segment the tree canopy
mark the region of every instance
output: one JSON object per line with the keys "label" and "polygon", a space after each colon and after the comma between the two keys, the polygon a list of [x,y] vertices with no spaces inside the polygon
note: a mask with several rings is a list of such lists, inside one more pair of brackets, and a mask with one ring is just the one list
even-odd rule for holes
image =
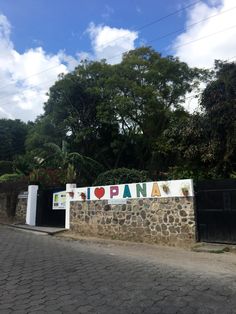
{"label": "tree canopy", "polygon": [[45,105],[45,113],[41,120],[48,119],[63,133],[63,139],[68,142],[72,150],[93,158],[100,162],[108,169],[120,167],[132,167],[140,169],[160,169],[167,166],[156,148],[156,143],[163,132],[169,125],[173,116],[186,115],[181,105],[184,101],[186,93],[195,88],[204,77],[205,72],[196,68],[192,69],[178,59],[170,56],[163,57],[151,48],[139,48],[125,54],[120,64],[110,65],[104,61],[98,62],[83,62],[71,73],[61,77],[51,88],[49,92],[49,99]]}
{"label": "tree canopy", "polygon": [[23,154],[25,151],[25,142],[27,134],[27,125],[23,122],[17,119],[16,120],[6,119],[0,119],[0,144],[1,142],[0,149],[0,160],[9,160],[7,161],[13,160],[16,155]]}
{"label": "tree canopy", "polygon": [[[150,178],[156,179],[165,177],[176,178],[182,177],[209,178],[228,177],[236,171],[236,124],[235,120],[236,64],[216,60],[214,72],[191,67],[173,56],[163,56],[149,47],[143,47],[125,53],[120,63],[115,65],[107,64],[105,60],[99,61],[83,61],[71,73],[60,75],[48,93],[48,100],[44,106],[44,113],[33,123],[27,125],[18,120],[0,120],[0,139],[3,144],[0,153],[0,160],[13,160],[26,174],[37,166],[41,157],[44,161],[40,166],[57,168],[64,165],[70,160],[88,183],[92,183],[100,172],[121,167],[148,171]],[[204,83],[205,87],[200,98],[201,111],[191,114],[184,109],[184,105],[187,93],[194,91],[199,93],[199,85]],[[65,142],[67,151],[62,150]]]}
{"label": "tree canopy", "polygon": [[[165,142],[164,149],[167,154],[174,152],[175,156],[175,166],[178,162],[180,167],[181,164],[195,172],[196,177],[209,177],[213,178],[228,177],[236,170],[236,86],[236,64],[216,61],[214,74],[212,79],[206,86],[202,94],[200,104],[202,109],[200,113],[191,114],[186,120],[178,121],[172,124],[175,126],[165,131],[163,142]],[[178,158],[179,162],[176,161]]]}

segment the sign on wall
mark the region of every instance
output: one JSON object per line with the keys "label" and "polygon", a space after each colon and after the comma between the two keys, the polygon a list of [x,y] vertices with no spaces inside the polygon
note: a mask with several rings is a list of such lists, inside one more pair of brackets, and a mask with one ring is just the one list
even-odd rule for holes
{"label": "sign on wall", "polygon": [[28,191],[23,191],[25,192],[20,192],[18,196],[19,199],[27,199],[28,197]]}
{"label": "sign on wall", "polygon": [[173,197],[194,196],[192,180],[188,179],[184,180],[173,180],[169,181],[147,182],[126,184],[116,185],[102,186],[79,188],[73,190],[74,193],[71,198],[73,200],[110,200],[142,198],[152,198]]}
{"label": "sign on wall", "polygon": [[53,209],[55,210],[66,209],[66,191],[62,191],[62,192],[53,193]]}
{"label": "sign on wall", "polygon": [[178,180],[164,181],[148,182],[125,184],[117,185],[97,186],[93,187],[73,188],[69,191],[58,192],[53,194],[53,209],[66,209],[66,195],[68,195],[70,201],[78,201],[101,200],[108,200],[110,204],[118,204],[124,203],[127,199],[146,198],[157,198],[194,196],[193,183],[191,179],[184,180]]}

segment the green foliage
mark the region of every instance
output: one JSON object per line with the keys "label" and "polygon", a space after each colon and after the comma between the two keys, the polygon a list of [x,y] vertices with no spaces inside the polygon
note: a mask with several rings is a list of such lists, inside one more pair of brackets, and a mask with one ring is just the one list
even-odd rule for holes
{"label": "green foliage", "polygon": [[213,174],[207,172],[200,168],[194,168],[193,166],[185,165],[184,164],[180,166],[170,167],[170,168],[168,172],[168,176],[167,176],[169,180],[188,179],[190,178],[196,180],[196,181],[204,179],[212,178],[212,176]]}
{"label": "green foliage", "polygon": [[236,171],[234,171],[230,174],[230,178],[235,179],[236,179]]}
{"label": "green foliage", "polygon": [[205,127],[205,145],[210,148],[208,149],[210,157],[208,160],[212,169],[219,175],[223,177],[229,177],[230,173],[236,170],[236,104],[236,63],[229,63],[218,61],[215,62],[215,76],[213,81],[208,84],[202,96],[201,105],[204,111],[202,122]]}
{"label": "green foliage", "polygon": [[28,127],[25,123],[17,119],[16,120],[4,119],[0,119],[0,144],[1,142],[0,151],[0,160],[13,160],[14,156],[21,154],[25,152],[25,141]]}
{"label": "green foliage", "polygon": [[15,158],[13,162],[14,166],[14,170],[15,168],[17,172],[27,175],[35,169],[39,168],[41,165],[41,160],[36,154],[34,151],[30,151],[32,152],[27,152],[27,153],[23,155],[19,155]]}
{"label": "green foliage", "polygon": [[186,116],[184,119],[172,120],[170,127],[165,130],[162,135],[162,139],[156,143],[158,150],[165,154],[166,158],[171,158],[169,165],[173,168],[169,170],[169,177],[175,178],[191,177],[197,179],[204,179],[229,178],[236,170],[236,108],[235,104],[236,94],[236,63],[225,63],[217,61],[214,74],[212,78],[208,83],[201,97],[201,112]]}
{"label": "green foliage", "polygon": [[40,173],[40,169],[34,169],[30,172],[29,177],[29,183],[39,183]]}
{"label": "green foliage", "polygon": [[[178,59],[170,56],[164,57],[149,47],[141,47],[125,54],[120,64],[110,65],[104,61],[98,62],[83,62],[71,73],[60,77],[58,81],[50,89],[49,98],[45,106],[45,115],[36,123],[41,124],[46,118],[55,128],[55,132],[60,135],[62,140],[66,140],[69,145],[69,150],[97,161],[107,169],[122,167],[153,170],[161,168],[166,160],[156,148],[155,144],[161,136],[165,129],[169,127],[171,118],[184,102],[185,94],[193,90],[207,73],[198,69],[192,69]],[[43,131],[42,138],[48,135],[39,127],[37,137]],[[168,169],[168,162],[164,167]]]}
{"label": "green foliage", "polygon": [[[129,169],[146,169],[156,179],[165,179],[166,174],[172,179],[191,177],[195,179],[208,178],[220,178],[232,176],[236,171],[236,108],[235,104],[236,94],[236,64],[216,61],[215,70],[210,72],[195,68],[190,68],[187,64],[172,56],[163,56],[148,46],[127,52],[119,64],[111,65],[105,61],[83,62],[71,73],[60,76],[57,82],[50,88],[48,101],[44,104],[45,113],[34,122],[27,125],[17,120],[0,120],[0,160],[14,160],[14,170],[28,175],[34,169],[58,169],[63,175],[66,183],[66,170],[71,163],[78,176],[77,185],[90,185],[101,174],[106,170],[125,167]],[[187,92],[197,91],[201,82],[207,83],[200,102],[201,111],[193,114],[187,113],[182,106]],[[125,182],[132,182],[134,174],[124,178]],[[26,144],[27,153],[23,150]],[[141,181],[137,178],[133,181]]]}
{"label": "green foliage", "polygon": [[95,186],[104,185],[121,184],[139,182],[144,182],[151,181],[146,171],[141,171],[133,169],[121,168],[117,168],[119,169],[110,170],[100,174],[94,182],[93,185]]}
{"label": "green foliage", "polygon": [[11,161],[7,161],[1,160],[0,163],[0,176],[4,174],[8,173],[8,174],[13,172],[13,163]]}
{"label": "green foliage", "polygon": [[5,174],[0,176],[0,182],[18,181],[18,180],[22,179],[23,175],[22,174],[14,173],[6,174],[8,173]]}
{"label": "green foliage", "polygon": [[68,164],[66,174],[66,183],[72,183],[76,182],[76,173],[75,166],[72,164]]}
{"label": "green foliage", "polygon": [[36,152],[41,149],[42,149],[46,142],[47,143],[54,143],[58,145],[60,145],[64,136],[63,130],[62,130],[54,124],[48,116],[44,116],[39,118],[34,122],[36,123],[32,123],[29,129],[25,143],[27,151],[36,151]]}
{"label": "green foliage", "polygon": [[31,182],[36,183],[36,182],[39,183],[40,186],[45,187],[57,187],[62,186],[65,184],[66,178],[65,180],[66,176],[65,170],[61,169],[50,169],[38,168],[40,169],[33,170],[32,173],[30,173],[29,177]]}
{"label": "green foliage", "polygon": [[[61,147],[54,143],[45,143],[41,150],[38,150],[38,158],[41,162],[40,163],[41,167],[48,168],[54,168],[62,169],[67,170],[69,165],[74,168],[74,170],[78,175],[80,182],[77,183],[80,185],[87,184],[91,184],[98,174],[104,171],[104,167],[98,162],[92,158],[83,155],[77,152],[69,152],[67,143],[64,140]],[[72,180],[71,175],[68,179]]]}
{"label": "green foliage", "polygon": [[77,183],[80,185],[91,185],[92,183],[98,175],[104,171],[104,166],[95,160],[89,157],[83,156],[79,154],[74,154],[73,158],[71,160],[72,164],[73,163],[78,174],[78,178]]}

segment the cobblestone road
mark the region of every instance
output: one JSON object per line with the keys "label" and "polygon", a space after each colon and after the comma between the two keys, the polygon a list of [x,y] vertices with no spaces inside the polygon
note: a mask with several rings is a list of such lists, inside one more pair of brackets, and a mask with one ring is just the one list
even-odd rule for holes
{"label": "cobblestone road", "polygon": [[[236,270],[236,260],[227,271],[208,271],[188,266],[192,263],[196,264],[199,254],[190,262],[186,256],[186,265],[175,266],[169,252],[169,259],[172,263],[164,262],[163,257],[159,262],[158,253],[155,258],[145,251],[132,255],[132,249],[113,246],[109,248],[102,245],[92,245],[81,242],[30,233],[0,226],[0,313],[88,313],[166,313],[218,313],[223,314],[236,313],[236,274],[233,270],[234,264]],[[142,250],[142,245],[138,245],[136,250]],[[214,260],[215,253],[210,258]],[[210,267],[208,262],[206,269]]]}

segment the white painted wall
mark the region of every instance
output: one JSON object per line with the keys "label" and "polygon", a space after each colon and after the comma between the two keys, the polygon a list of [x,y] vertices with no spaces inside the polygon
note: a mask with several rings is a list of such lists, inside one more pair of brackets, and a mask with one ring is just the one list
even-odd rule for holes
{"label": "white painted wall", "polygon": [[76,190],[76,184],[72,184],[68,183],[70,184],[66,184],[66,202],[65,219],[65,227],[66,229],[70,229],[70,201],[72,200],[69,194],[69,192],[72,192]]}
{"label": "white painted wall", "polygon": [[[161,195],[156,198],[177,197],[182,197],[184,196],[182,192],[182,187],[187,187],[189,192],[188,196],[194,196],[193,183],[193,179],[185,179],[183,180],[158,181],[152,182],[146,182],[116,185],[102,186],[89,187],[78,188],[74,190],[75,193],[73,198],[70,198],[70,200],[77,200],[82,201],[81,193],[85,193],[87,199],[92,200],[97,200],[99,199],[96,195],[95,191],[100,189],[104,189],[104,195],[100,199],[103,200],[118,199],[122,199],[124,191],[125,185],[128,185],[131,195],[131,199],[137,198],[136,187],[137,183],[141,185],[146,184],[146,190],[147,194],[146,198],[152,198],[152,194],[153,184],[157,184]],[[111,190],[114,187],[118,187],[119,191],[116,195],[111,195]],[[163,184],[167,184],[169,188],[169,193],[165,193],[162,188]],[[138,198],[144,198],[146,197],[141,196]]]}
{"label": "white painted wall", "polygon": [[37,205],[37,201],[38,185],[29,185],[28,188],[28,198],[27,205],[26,220],[26,224],[33,226],[37,225],[36,224],[36,215]]}

